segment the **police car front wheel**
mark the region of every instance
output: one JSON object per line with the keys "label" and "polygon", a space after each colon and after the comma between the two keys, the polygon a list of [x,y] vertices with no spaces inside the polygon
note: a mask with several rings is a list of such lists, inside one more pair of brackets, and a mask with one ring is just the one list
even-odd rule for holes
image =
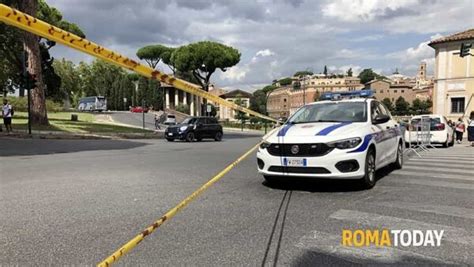
{"label": "police car front wheel", "polygon": [[364,188],[369,189],[373,187],[375,185],[376,181],[375,172],[376,168],[375,163],[375,152],[372,148],[367,153],[366,157],[365,168],[365,174],[361,181]]}

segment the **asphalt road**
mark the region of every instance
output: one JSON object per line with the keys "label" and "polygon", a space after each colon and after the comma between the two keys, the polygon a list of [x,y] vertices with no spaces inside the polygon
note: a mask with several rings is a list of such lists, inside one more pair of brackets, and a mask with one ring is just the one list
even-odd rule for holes
{"label": "asphalt road", "polygon": [[[380,179],[374,189],[365,192],[349,181],[321,181],[286,183],[275,186],[267,185],[257,173],[254,155],[244,161],[190,205],[156,231],[119,261],[119,265],[171,265],[175,266],[272,265],[327,265],[350,266],[366,264],[424,265],[474,265],[474,200],[473,149],[464,145],[429,152],[421,159],[410,160],[401,171],[382,170],[378,175]],[[96,264],[133,237],[175,205],[257,142],[259,137],[245,136],[230,136],[222,142],[185,143],[160,140],[127,141],[109,140],[28,140],[0,139],[0,265],[63,265]],[[348,248],[340,245],[342,229],[383,229],[446,230],[441,247]]]}
{"label": "asphalt road", "polygon": [[[132,113],[127,111],[123,112],[119,112],[115,111],[107,114],[112,118],[112,120],[118,123],[125,124],[137,127],[143,127],[143,114],[141,113]],[[145,128],[153,130],[155,130],[154,115],[153,113],[144,113],[145,117]]]}

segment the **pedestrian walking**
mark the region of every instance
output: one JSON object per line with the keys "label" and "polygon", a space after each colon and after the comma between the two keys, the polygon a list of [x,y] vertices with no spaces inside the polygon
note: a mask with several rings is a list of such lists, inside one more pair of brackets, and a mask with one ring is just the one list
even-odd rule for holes
{"label": "pedestrian walking", "polygon": [[155,128],[156,130],[160,129],[161,130],[159,117],[157,116],[159,115],[155,114],[154,119],[155,124]]}
{"label": "pedestrian walking", "polygon": [[11,105],[9,104],[7,99],[4,99],[3,101],[2,114],[3,120],[7,133],[13,132],[12,131],[12,127],[11,125],[12,121],[13,109]]}
{"label": "pedestrian walking", "polygon": [[471,142],[471,146],[474,146],[474,111],[471,111],[469,120],[468,129],[468,141]]}
{"label": "pedestrian walking", "polygon": [[462,118],[463,117],[460,117],[457,122],[455,128],[456,136],[456,140],[459,145],[462,142],[463,136],[465,130],[465,126],[463,121]]}

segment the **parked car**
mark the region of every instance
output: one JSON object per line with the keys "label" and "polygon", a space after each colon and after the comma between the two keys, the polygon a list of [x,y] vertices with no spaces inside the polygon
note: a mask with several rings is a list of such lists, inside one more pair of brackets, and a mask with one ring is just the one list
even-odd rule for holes
{"label": "parked car", "polygon": [[167,114],[163,124],[168,125],[176,125],[177,123],[175,115],[171,114]]}
{"label": "parked car", "polygon": [[133,107],[129,110],[133,113],[142,113],[142,112],[146,113],[150,110],[146,107],[144,108],[140,106],[135,106],[137,107]]}
{"label": "parked car", "polygon": [[283,179],[291,181],[292,177],[346,179],[359,179],[364,188],[371,188],[376,184],[375,171],[390,164],[395,168],[402,168],[403,160],[403,140],[397,122],[393,120],[387,108],[377,100],[368,98],[356,98],[354,93],[350,93],[351,99],[320,101],[308,104],[299,109],[284,125],[265,136],[257,152],[257,162],[258,170],[268,182],[272,183]]}
{"label": "parked car", "polygon": [[446,147],[454,145],[454,132],[453,128],[449,126],[447,119],[441,115],[429,114],[431,115],[421,115],[415,116],[411,118],[410,123],[405,132],[404,138],[407,145],[410,141],[412,144],[417,143],[417,131],[419,136],[425,134],[429,134],[423,131],[421,124],[422,116],[426,116],[429,118],[430,126],[429,132],[430,136],[430,144],[440,144]]}
{"label": "parked car", "polygon": [[165,131],[165,138],[170,142],[176,139],[184,140],[188,142],[191,142],[195,140],[200,141],[205,138],[213,139],[216,141],[221,141],[223,136],[223,131],[222,127],[218,122],[216,118],[212,117],[190,117],[185,119],[182,123],[175,125],[167,127]]}

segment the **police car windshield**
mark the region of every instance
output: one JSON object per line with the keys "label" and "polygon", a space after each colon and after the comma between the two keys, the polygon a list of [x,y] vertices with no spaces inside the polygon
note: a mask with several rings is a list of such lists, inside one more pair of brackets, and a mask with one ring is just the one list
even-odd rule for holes
{"label": "police car windshield", "polygon": [[288,121],[289,124],[307,123],[316,122],[367,122],[367,102],[335,102],[333,103],[323,103],[308,105],[298,110]]}

